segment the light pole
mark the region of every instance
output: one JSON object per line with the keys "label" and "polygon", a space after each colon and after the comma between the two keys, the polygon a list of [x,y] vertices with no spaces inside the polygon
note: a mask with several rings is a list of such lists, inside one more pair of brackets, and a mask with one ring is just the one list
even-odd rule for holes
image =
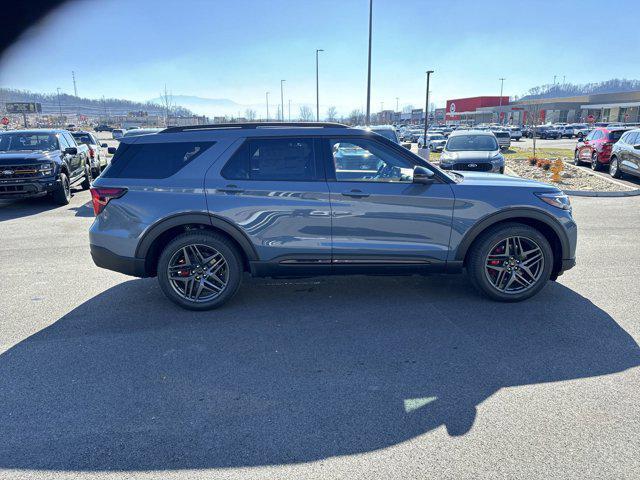
{"label": "light pole", "polygon": [[289,99],[288,102],[288,121],[291,122],[291,99]]}
{"label": "light pole", "polygon": [[59,122],[62,127],[62,114],[60,96],[60,89],[61,88],[57,87],[57,95],[59,110]]}
{"label": "light pole", "polygon": [[426,145],[427,134],[428,124],[428,113],[429,97],[429,93],[430,75],[435,71],[429,70],[425,72],[427,76],[426,81],[426,89],[425,112],[425,122],[424,129],[423,146]]}
{"label": "light pole", "polygon": [[321,49],[316,49],[316,101],[317,105],[316,112],[316,121],[319,122],[319,52],[323,52],[325,50]]}
{"label": "light pole", "polygon": [[284,109],[283,90],[283,85],[286,80],[281,80],[281,121],[284,122]]}
{"label": "light pole", "polygon": [[[499,102],[499,106],[502,107],[503,88],[503,86],[505,78],[503,77],[499,78],[499,79],[501,82],[500,93]],[[500,123],[502,124],[502,120]]]}
{"label": "light pole", "polygon": [[266,94],[266,120],[268,123],[269,119],[269,93],[271,93],[267,91]]}
{"label": "light pole", "polygon": [[372,4],[373,0],[370,0],[369,17],[369,29],[368,52],[368,66],[367,89],[367,95],[366,118],[366,125],[369,126],[370,124],[370,110],[371,76],[371,57],[372,35]]}
{"label": "light pole", "polygon": [[399,111],[399,97],[396,97],[396,111]]}

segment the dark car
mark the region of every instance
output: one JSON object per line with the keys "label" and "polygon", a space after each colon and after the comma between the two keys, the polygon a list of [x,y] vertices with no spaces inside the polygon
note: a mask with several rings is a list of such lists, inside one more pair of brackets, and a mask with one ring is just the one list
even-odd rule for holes
{"label": "dark car", "polygon": [[625,174],[629,174],[640,178],[640,129],[633,129],[625,132],[613,146],[610,159],[609,170],[610,175],[615,178],[620,178]]}
{"label": "dark car", "polygon": [[623,135],[628,129],[622,128],[616,129],[612,129],[605,127],[598,127],[591,132],[581,141],[577,143],[574,153],[574,164],[579,165],[584,162],[589,162],[592,169],[596,171],[601,170],[604,166],[609,164],[613,146]]}
{"label": "dark car", "polygon": [[448,170],[464,170],[499,173],[504,173],[505,164],[503,155],[497,139],[493,132],[484,130],[460,130],[452,133],[448,138],[440,158],[440,168]]}
{"label": "dark car", "polygon": [[548,126],[539,126],[533,129],[535,136],[541,139],[560,139],[562,136],[562,132],[554,127]]}
{"label": "dark car", "polygon": [[89,189],[92,179],[87,146],[77,144],[71,133],[65,130],[19,130],[0,133],[0,199],[17,199],[50,195],[54,202],[65,206],[70,200],[72,186],[81,185],[83,189]]}
{"label": "dark car", "polygon": [[113,131],[113,127],[110,126],[105,124],[101,124],[95,127],[95,129],[96,132],[111,132]]}

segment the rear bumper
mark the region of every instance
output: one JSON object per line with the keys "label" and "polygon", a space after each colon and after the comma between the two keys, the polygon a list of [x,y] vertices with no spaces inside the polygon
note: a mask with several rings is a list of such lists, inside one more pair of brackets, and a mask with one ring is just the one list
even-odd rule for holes
{"label": "rear bumper", "polygon": [[121,256],[116,254],[108,249],[91,244],[90,249],[92,258],[95,264],[99,267],[136,277],[146,277],[147,275],[145,271],[145,260],[143,259]]}

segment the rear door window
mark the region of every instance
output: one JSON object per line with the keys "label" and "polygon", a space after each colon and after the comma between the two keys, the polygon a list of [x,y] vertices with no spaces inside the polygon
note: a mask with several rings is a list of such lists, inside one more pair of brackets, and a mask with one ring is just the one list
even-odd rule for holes
{"label": "rear door window", "polygon": [[277,139],[248,139],[234,154],[220,172],[225,179],[239,180],[272,181],[313,181],[324,180],[324,174],[317,159],[316,150],[316,142],[313,138]]}
{"label": "rear door window", "polygon": [[608,140],[611,142],[617,142],[625,132],[624,130],[616,130],[618,131],[613,131],[608,134]]}
{"label": "rear door window", "polygon": [[106,178],[126,178],[157,179],[168,178],[176,173],[212,146],[216,142],[178,142],[170,143],[121,144],[113,158],[109,168],[101,175]]}

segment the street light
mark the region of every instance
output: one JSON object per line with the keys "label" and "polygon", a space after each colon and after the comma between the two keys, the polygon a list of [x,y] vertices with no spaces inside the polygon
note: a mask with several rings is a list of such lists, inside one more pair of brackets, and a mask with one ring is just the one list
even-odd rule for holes
{"label": "street light", "polygon": [[280,119],[283,123],[285,121],[284,110],[284,103],[283,86],[285,81],[286,83],[286,80],[281,80],[281,105],[279,106],[280,114]]}
{"label": "street light", "polygon": [[[503,88],[503,86],[505,78],[503,77],[499,78],[499,79],[501,82],[500,94],[499,101],[499,106],[502,107]],[[502,120],[500,122],[502,125]]]}
{"label": "street light", "polygon": [[266,120],[268,123],[269,119],[269,93],[271,93],[267,91],[266,94]]}
{"label": "street light", "polygon": [[316,121],[319,122],[319,56],[319,52],[324,52],[324,50],[322,49],[316,49],[316,96],[317,104]]}
{"label": "street light", "polygon": [[60,89],[61,88],[57,87],[57,95],[59,110],[59,120],[61,126],[62,124],[62,114],[60,96]]}
{"label": "street light", "polygon": [[368,52],[368,69],[367,92],[366,120],[366,125],[369,126],[370,124],[370,108],[371,74],[371,56],[372,34],[372,4],[373,0],[370,0],[369,17],[369,29]]}
{"label": "street light", "polygon": [[425,112],[425,122],[424,129],[423,146],[427,145],[426,144],[428,124],[428,115],[429,97],[429,93],[430,75],[435,71],[430,70],[426,71],[427,76],[426,83],[426,89]]}
{"label": "street light", "polygon": [[396,97],[396,111],[399,111],[399,97]]}

